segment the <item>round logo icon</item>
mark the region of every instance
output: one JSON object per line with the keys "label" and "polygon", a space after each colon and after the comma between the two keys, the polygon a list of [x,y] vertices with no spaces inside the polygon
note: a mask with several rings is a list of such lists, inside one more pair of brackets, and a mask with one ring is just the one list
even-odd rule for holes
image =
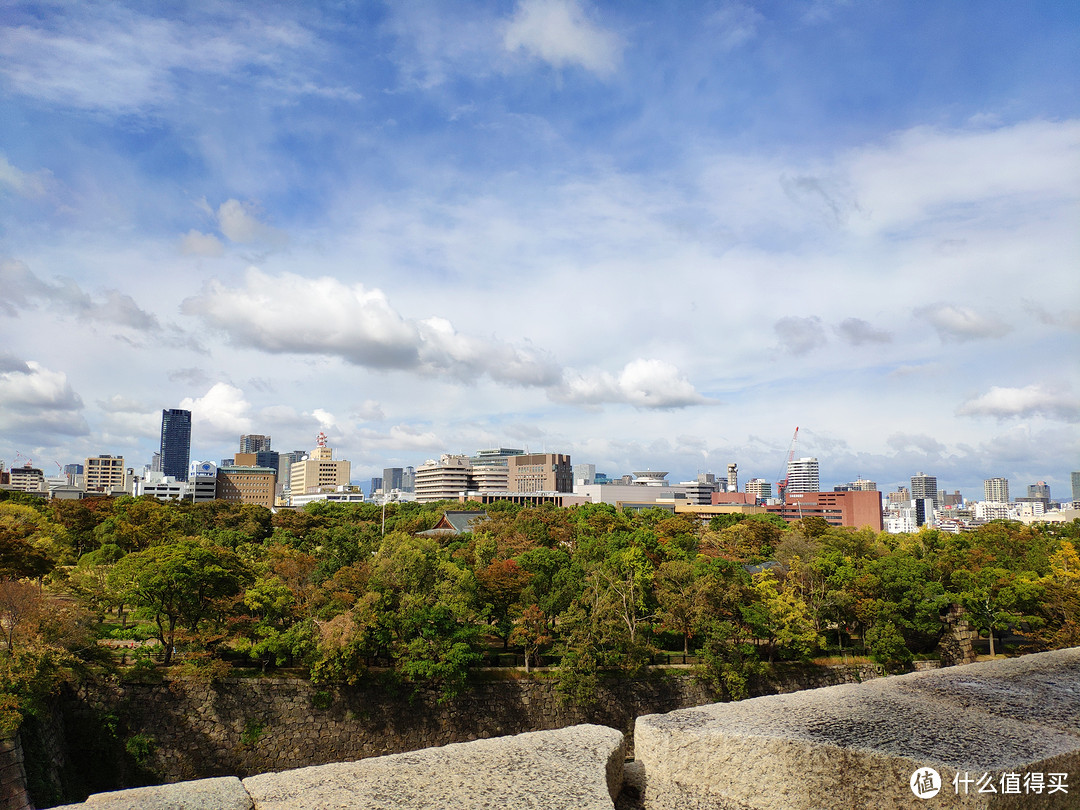
{"label": "round logo icon", "polygon": [[912,773],[909,782],[911,789],[915,796],[921,799],[928,799],[937,795],[941,788],[941,778],[938,772],[934,768],[925,767],[919,769]]}

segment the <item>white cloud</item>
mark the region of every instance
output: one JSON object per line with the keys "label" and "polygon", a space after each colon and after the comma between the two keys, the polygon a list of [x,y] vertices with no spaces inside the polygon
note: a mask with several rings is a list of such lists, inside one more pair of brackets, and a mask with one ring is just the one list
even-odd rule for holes
{"label": "white cloud", "polygon": [[42,302],[62,312],[71,314],[81,320],[151,332],[160,331],[160,325],[156,317],[139,306],[132,297],[113,289],[105,290],[100,298],[94,298],[71,279],[60,278],[53,283],[43,282],[20,261],[0,261],[0,288],[3,292],[4,300],[0,300],[0,312],[15,316],[20,309],[32,308]]}
{"label": "white cloud", "polygon": [[660,409],[679,408],[694,405],[706,404],[709,400],[702,396],[676,366],[666,361],[655,359],[638,359],[628,363],[617,376],[604,372],[587,373],[567,371],[562,387],[552,393],[553,398],[566,402],[587,405],[610,403],[629,404],[639,408]]}
{"label": "white cloud", "polygon": [[1000,419],[1019,417],[1041,416],[1072,422],[1080,421],[1080,397],[1075,396],[1069,388],[1034,384],[1019,388],[993,386],[989,391],[962,404],[956,413],[968,416],[992,416]]}
{"label": "white cloud", "polygon": [[251,432],[252,422],[250,415],[251,404],[244,398],[242,390],[228,383],[217,382],[201,398],[184,398],[178,407],[192,412],[193,430],[193,440],[205,441],[209,439],[220,441],[236,439],[242,434]]}
{"label": "white cloud", "polygon": [[0,191],[7,189],[19,196],[31,199],[35,199],[44,196],[46,192],[46,180],[49,175],[45,172],[34,174],[24,172],[12,165],[4,156],[0,154]]}
{"label": "white cloud", "polygon": [[212,234],[204,234],[192,228],[181,240],[181,252],[186,255],[193,255],[211,257],[221,257],[224,253],[224,247],[220,240]]}
{"label": "white cloud", "polygon": [[36,361],[18,362],[8,356],[0,366],[6,370],[0,371],[0,431],[13,434],[10,439],[54,433],[72,436],[86,435],[90,430],[81,413],[83,406],[82,398],[72,389],[65,373],[48,370]]}
{"label": "white cloud", "polygon": [[859,346],[867,344],[882,344],[892,342],[892,337],[889,332],[877,328],[864,320],[856,318],[847,318],[836,327],[836,331],[845,341],[854,346]]}
{"label": "white cloud", "polygon": [[276,353],[320,354],[340,357],[353,364],[370,368],[407,370],[468,380],[485,375],[496,381],[519,385],[546,385],[558,382],[559,368],[539,351],[517,347],[495,340],[483,340],[458,334],[447,320],[435,317],[420,321],[407,320],[392,308],[383,291],[365,288],[362,284],[347,285],[333,278],[308,279],[290,274],[271,277],[252,267],[246,274],[244,287],[231,289],[214,280],[198,295],[182,302],[183,312],[202,318],[208,325],[224,330],[235,344]]}
{"label": "white cloud", "polygon": [[1010,332],[1012,327],[1000,319],[980,314],[968,307],[940,303],[917,309],[915,314],[927,320],[936,330],[942,341],[964,341],[1000,337]]}
{"label": "white cloud", "polygon": [[[65,12],[44,16],[39,25],[29,24],[9,27],[0,41],[0,72],[15,91],[41,102],[116,113],[162,111],[187,90],[177,75],[231,75],[243,66],[257,66],[257,80],[270,92],[282,95],[318,95],[355,98],[345,87],[325,87],[305,77],[307,65],[304,54],[316,44],[311,36],[296,24],[277,22],[240,12],[231,20],[229,9],[221,6],[203,25],[152,17],[115,5],[66,6]],[[289,72],[281,69],[284,55],[301,54]]]}
{"label": "white cloud", "polygon": [[614,72],[619,62],[622,44],[618,35],[604,29],[590,20],[577,0],[521,0],[505,32],[503,43],[507,51],[521,50],[558,68],[570,65],[577,65],[600,75],[608,75]]}
{"label": "white cloud", "polygon": [[220,205],[216,215],[220,230],[231,242],[243,244],[263,242],[274,245],[282,244],[287,240],[284,233],[265,224],[257,218],[255,205],[234,199],[229,199]]}
{"label": "white cloud", "polygon": [[756,37],[758,26],[764,21],[764,17],[752,7],[740,2],[733,2],[726,5],[711,15],[708,21],[710,27],[716,29],[716,45],[723,50],[732,50]]}
{"label": "white cloud", "polygon": [[797,356],[804,355],[826,344],[827,340],[820,318],[815,316],[805,317],[788,316],[780,319],[774,323],[774,330],[784,348],[789,352]]}
{"label": "white cloud", "polygon": [[1028,205],[1075,198],[1080,184],[1080,161],[1076,160],[1080,138],[1080,121],[1032,121],[1006,127],[952,131],[929,127],[915,127],[899,132],[883,143],[860,149],[845,157],[846,170],[863,216],[861,230],[900,229],[928,222],[959,221],[998,215],[1002,203],[1008,202],[1007,212],[1019,201]]}
{"label": "white cloud", "polygon": [[380,421],[385,418],[385,414],[379,402],[375,400],[369,399],[361,403],[355,410],[355,418],[365,421]]}

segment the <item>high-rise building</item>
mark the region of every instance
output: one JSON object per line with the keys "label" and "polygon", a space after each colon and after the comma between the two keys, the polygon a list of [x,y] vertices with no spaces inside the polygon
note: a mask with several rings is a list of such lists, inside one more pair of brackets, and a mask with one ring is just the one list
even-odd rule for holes
{"label": "high-rise building", "polygon": [[403,470],[402,483],[401,489],[403,492],[414,493],[415,489],[416,471],[414,467],[410,466],[406,466]]}
{"label": "high-rise building", "polygon": [[395,489],[399,491],[403,489],[404,472],[404,468],[384,468],[382,479],[382,488],[385,493]]}
{"label": "high-rise building", "polygon": [[890,492],[887,497],[890,505],[900,505],[912,500],[912,494],[910,489],[901,486],[894,492]]}
{"label": "high-rise building", "polygon": [[739,492],[738,481],[738,470],[737,463],[729,463],[727,466],[727,492]]}
{"label": "high-rise building", "polygon": [[911,478],[911,495],[912,499],[919,500],[929,499],[933,500],[935,507],[938,505],[938,490],[936,477],[927,475],[920,471],[916,475]]}
{"label": "high-rise building", "polygon": [[109,493],[114,490],[123,491],[125,481],[124,458],[107,455],[101,455],[85,459],[85,489],[89,492]]}
{"label": "high-rise building", "polygon": [[377,491],[381,491],[383,488],[383,477],[371,477],[369,484],[369,488],[368,497],[374,498]]}
{"label": "high-rise building", "polygon": [[223,465],[226,466],[256,466],[274,469],[276,478],[280,478],[280,455],[277,451],[269,450],[261,450],[254,452],[241,452],[236,454],[233,458],[232,465]]}
{"label": "high-rise building", "polygon": [[590,464],[582,463],[574,465],[573,470],[574,484],[583,486],[595,484],[596,468],[595,464]]}
{"label": "high-rise building", "polygon": [[438,461],[430,460],[416,468],[415,485],[417,503],[422,503],[448,499],[457,499],[459,495],[472,489],[471,474],[472,469],[470,459],[464,455],[443,454]]}
{"label": "high-rise building", "polygon": [[1007,478],[999,477],[984,480],[984,500],[989,502],[1008,503],[1010,499],[1009,490],[1009,483]]}
{"label": "high-rise building", "polygon": [[350,484],[351,464],[348,460],[333,460],[333,450],[326,443],[326,436],[321,432],[317,439],[317,445],[306,458],[292,465],[290,475],[290,493],[295,494],[309,494],[325,490],[330,490]]}
{"label": "high-rise building", "polygon": [[255,434],[250,434],[246,435],[241,435],[240,440],[239,453],[257,453],[261,451],[269,451],[271,448],[271,437],[267,435]]}
{"label": "high-rise building", "polygon": [[189,479],[185,497],[189,497],[194,502],[202,502],[211,501],[216,498],[217,480],[217,468],[212,462],[204,461],[192,461],[189,468]]}
{"label": "high-rise building", "polygon": [[765,500],[772,498],[771,483],[765,479],[759,478],[753,478],[745,484],[744,490],[747,495],[754,495],[756,499]]}
{"label": "high-rise building", "polygon": [[216,497],[220,500],[261,505],[267,508],[273,508],[274,502],[276,475],[274,470],[270,468],[243,466],[217,468],[217,484]]}
{"label": "high-rise building", "polygon": [[509,457],[518,456],[526,453],[523,449],[501,448],[484,449],[478,450],[470,460],[472,466],[483,465],[498,464],[502,466],[507,466]]}
{"label": "high-rise building", "polygon": [[1080,472],[1075,472],[1071,472],[1071,481],[1072,497],[1073,501],[1080,501]]}
{"label": "high-rise building", "polygon": [[179,481],[187,481],[190,459],[191,425],[191,411],[179,409],[164,409],[162,413],[162,421],[160,445],[161,465],[161,472]]}
{"label": "high-rise building", "polygon": [[543,453],[517,455],[509,458],[509,491],[524,493],[547,492],[573,492],[573,474],[570,456],[566,454]]}
{"label": "high-rise building", "polygon": [[806,457],[789,461],[787,467],[787,481],[786,494],[813,492],[820,492],[819,468],[818,459],[814,457]]}
{"label": "high-rise building", "polygon": [[1027,486],[1027,497],[1030,499],[1036,499],[1049,501],[1051,497],[1049,485],[1043,481]]}

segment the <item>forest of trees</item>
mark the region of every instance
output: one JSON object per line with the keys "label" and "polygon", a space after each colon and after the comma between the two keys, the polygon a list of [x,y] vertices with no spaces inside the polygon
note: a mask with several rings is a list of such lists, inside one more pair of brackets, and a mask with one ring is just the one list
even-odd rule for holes
{"label": "forest of trees", "polygon": [[[1020,634],[1032,650],[1080,645],[1080,523],[1030,526],[1000,520],[959,536],[928,529],[904,536],[835,528],[814,517],[787,526],[774,516],[720,516],[708,524],[657,509],[630,514],[602,504],[561,509],[492,505],[470,533],[440,537],[418,536],[458,503],[388,505],[384,523],[379,506],[311,504],[300,511],[271,512],[261,507],[223,503],[171,504],[127,497],[47,502],[0,492],[0,726],[10,729],[64,679],[118,671],[151,673],[166,667],[207,678],[288,668],[317,682],[382,682],[389,688],[435,687],[448,696],[466,687],[470,671],[503,650],[523,655],[527,669],[543,662],[568,700],[588,703],[603,672],[639,672],[662,650],[695,656],[699,673],[725,698],[743,697],[749,681],[775,662],[839,653],[864,654],[891,671],[902,671],[916,655],[932,655],[944,629],[942,611],[958,603],[976,627],[989,634],[992,652],[1007,629]],[[159,644],[118,655],[100,642],[104,639],[156,639]]]}

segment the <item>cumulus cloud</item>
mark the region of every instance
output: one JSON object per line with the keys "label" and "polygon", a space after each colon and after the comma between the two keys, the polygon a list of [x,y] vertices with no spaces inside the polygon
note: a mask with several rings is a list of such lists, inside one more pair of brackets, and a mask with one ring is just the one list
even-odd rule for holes
{"label": "cumulus cloud", "polygon": [[0,431],[23,434],[56,433],[73,436],[86,435],[90,430],[81,413],[83,404],[80,396],[73,390],[64,373],[47,369],[35,361],[22,362],[6,354],[0,363]]}
{"label": "cumulus cloud", "polygon": [[184,398],[178,407],[192,411],[193,433],[198,432],[200,440],[210,439],[224,441],[237,438],[242,434],[251,432],[252,422],[250,415],[251,404],[244,398],[242,390],[228,383],[217,382],[201,398]]}
{"label": "cumulus cloud", "polygon": [[244,287],[230,289],[214,280],[198,295],[182,302],[182,310],[225,332],[234,344],[274,353],[320,354],[338,356],[353,364],[375,369],[407,370],[468,380],[484,375],[503,383],[542,386],[558,383],[560,375],[557,365],[537,350],[460,335],[447,320],[434,317],[419,321],[405,319],[393,308],[382,291],[358,284],[348,285],[329,277],[310,279],[288,274],[273,278],[252,267],[246,275]]}
{"label": "cumulus cloud", "polygon": [[694,387],[676,366],[666,361],[655,359],[638,359],[628,363],[618,375],[602,372],[585,373],[577,372],[567,372],[561,388],[552,392],[552,397],[566,402],[587,405],[597,405],[605,403],[618,403],[629,404],[639,408],[654,408],[659,409],[678,408],[708,403],[707,399],[697,392]]}
{"label": "cumulus cloud", "polygon": [[257,215],[257,209],[252,203],[229,199],[219,206],[216,216],[220,232],[231,241],[238,244],[263,243],[274,245],[281,245],[287,240],[284,233],[260,221]]}
{"label": "cumulus cloud", "polygon": [[53,283],[42,281],[20,261],[0,261],[0,287],[3,291],[3,297],[0,301],[0,312],[12,316],[23,310],[43,304],[71,314],[83,321],[94,321],[146,331],[158,331],[161,326],[154,315],[142,309],[130,296],[113,289],[105,290],[101,297],[94,298],[71,279],[58,279]]}
{"label": "cumulus cloud", "polygon": [[1041,416],[1072,422],[1080,421],[1080,397],[1075,396],[1068,387],[1053,387],[1034,384],[1020,388],[994,386],[986,393],[971,399],[961,405],[956,413],[968,416],[992,416],[1001,419],[1019,417]]}
{"label": "cumulus cloud", "polygon": [[859,346],[867,344],[884,344],[892,341],[892,336],[888,331],[877,329],[866,321],[858,318],[846,318],[835,329],[843,340],[854,346]]}
{"label": "cumulus cloud", "polygon": [[614,72],[620,59],[622,43],[618,35],[604,29],[589,19],[581,5],[575,0],[521,0],[506,29],[503,42],[505,49],[509,51],[521,50],[558,68],[575,64],[600,75],[608,75]]}
{"label": "cumulus cloud", "polygon": [[221,241],[212,234],[205,234],[193,229],[181,238],[181,252],[186,255],[191,255],[211,257],[218,257],[224,255],[224,247]]}
{"label": "cumulus cloud", "polygon": [[926,320],[934,327],[942,341],[955,341],[962,342],[971,340],[1000,337],[1011,331],[1012,327],[1002,320],[977,313],[970,308],[941,303],[917,309],[914,314]]}
{"label": "cumulus cloud", "polygon": [[820,318],[815,316],[805,317],[788,316],[780,319],[774,323],[774,329],[783,347],[789,352],[795,355],[804,355],[826,344],[827,340]]}

